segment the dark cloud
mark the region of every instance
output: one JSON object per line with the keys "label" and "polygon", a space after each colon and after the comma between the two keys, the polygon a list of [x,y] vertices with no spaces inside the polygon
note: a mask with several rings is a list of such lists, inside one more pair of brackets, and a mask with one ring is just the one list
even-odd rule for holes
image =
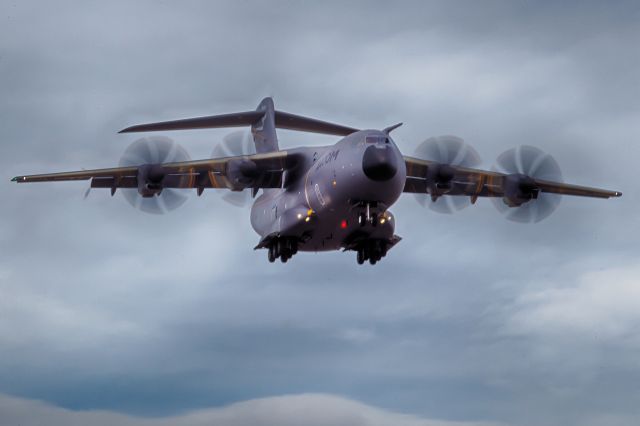
{"label": "dark cloud", "polygon": [[[272,4],[252,2],[115,3],[93,2],[0,2],[0,164],[7,178],[0,183],[3,207],[0,213],[0,391],[76,409],[101,409],[156,416],[271,395],[317,392],[343,395],[387,409],[452,420],[492,420],[527,425],[620,423],[639,414],[635,400],[638,305],[633,283],[637,282],[638,196],[634,173],[640,153],[638,146],[638,6],[633,2],[575,4],[508,2],[413,2],[373,5],[366,2],[307,4],[285,1]],[[364,128],[406,123],[394,135],[407,154],[428,136],[456,133],[478,148],[488,168],[501,151],[520,144],[536,145],[555,156],[569,182],[623,190],[624,198],[610,201],[565,198],[554,215],[533,227],[506,222],[486,200],[453,216],[442,216],[421,208],[409,195],[394,207],[401,242],[377,267],[357,267],[350,253],[300,254],[288,265],[269,265],[263,252],[252,251],[257,239],[248,222],[248,211],[232,208],[213,193],[189,200],[181,209],[159,218],[135,211],[120,197],[96,190],[83,202],[84,183],[17,185],[7,180],[14,174],[111,166],[135,137],[115,133],[133,123],[249,109],[270,94],[281,109]],[[224,130],[172,133],[195,158],[208,156]],[[331,137],[280,132],[281,147],[334,143]]]}

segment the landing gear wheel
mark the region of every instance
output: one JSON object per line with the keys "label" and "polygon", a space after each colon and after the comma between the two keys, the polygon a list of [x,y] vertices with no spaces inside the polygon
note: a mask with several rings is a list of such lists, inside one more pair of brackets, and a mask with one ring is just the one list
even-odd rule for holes
{"label": "landing gear wheel", "polygon": [[294,237],[276,237],[271,241],[269,246],[267,247],[268,251],[268,256],[269,262],[273,262],[279,258],[282,263],[286,263],[294,255],[298,252],[298,238]]}
{"label": "landing gear wheel", "polygon": [[386,256],[389,246],[388,242],[384,240],[372,239],[363,241],[354,249],[357,254],[357,263],[362,264],[369,260],[370,265],[374,265]]}
{"label": "landing gear wheel", "polygon": [[269,246],[268,251],[268,259],[270,263],[271,263],[275,262],[276,258],[275,248],[273,244]]}

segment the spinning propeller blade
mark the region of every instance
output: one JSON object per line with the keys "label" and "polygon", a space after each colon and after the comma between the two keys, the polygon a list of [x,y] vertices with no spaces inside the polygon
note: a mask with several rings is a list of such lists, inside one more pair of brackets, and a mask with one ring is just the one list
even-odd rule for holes
{"label": "spinning propeller blade", "polygon": [[[559,182],[563,181],[562,174],[559,166],[552,156],[535,147],[525,145],[507,150],[498,157],[492,170],[512,175],[517,180],[523,181],[527,178],[538,179]],[[559,206],[561,195],[539,192],[536,198],[530,200],[516,207],[509,207],[505,199],[497,197],[491,199],[496,207],[509,220],[524,223],[538,222],[549,216]]]}
{"label": "spinning propeller blade", "polygon": [[[224,157],[252,155],[256,153],[255,145],[251,133],[247,131],[236,131],[226,135],[220,143],[215,146],[212,152],[212,158],[219,158]],[[244,190],[242,191],[228,192],[221,197],[224,201],[237,207],[246,207],[251,201],[251,190]]]}
{"label": "spinning propeller blade", "polygon": [[[125,151],[120,161],[120,167],[188,161],[190,157],[184,149],[168,137],[158,136],[151,136],[135,140]],[[162,214],[175,209],[183,204],[188,198],[185,192],[178,189],[164,188],[157,194],[150,197],[143,197],[135,188],[124,188],[120,191],[132,206],[148,213],[157,214]]]}
{"label": "spinning propeller blade", "polygon": [[[422,142],[415,151],[415,157],[436,162],[438,165],[434,166],[434,169],[443,168],[448,165],[472,168],[477,167],[481,162],[479,154],[469,145],[464,142],[464,140],[455,136],[447,135],[445,136],[431,137]],[[441,197],[445,192],[441,192],[437,187],[437,182],[427,182],[430,194],[414,194],[417,201],[424,207],[428,207],[432,210],[439,213],[448,214],[462,209],[471,204],[470,197],[456,196]],[[430,179],[438,181],[437,173]]]}

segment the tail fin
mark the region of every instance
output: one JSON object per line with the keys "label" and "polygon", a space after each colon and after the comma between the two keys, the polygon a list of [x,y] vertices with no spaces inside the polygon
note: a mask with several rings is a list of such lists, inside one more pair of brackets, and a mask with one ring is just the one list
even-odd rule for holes
{"label": "tail fin", "polygon": [[276,129],[274,103],[272,98],[268,97],[261,101],[256,110],[260,112],[264,112],[261,118],[256,122],[251,125],[251,130],[257,153],[263,153],[277,151],[279,150]]}

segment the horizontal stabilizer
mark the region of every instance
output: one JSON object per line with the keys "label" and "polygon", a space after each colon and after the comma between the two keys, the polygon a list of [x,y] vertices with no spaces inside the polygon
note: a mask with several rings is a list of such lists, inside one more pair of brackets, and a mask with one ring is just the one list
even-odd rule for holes
{"label": "horizontal stabilizer", "polygon": [[275,123],[277,128],[300,131],[318,133],[328,134],[332,135],[345,136],[358,131],[358,129],[348,127],[315,119],[280,111],[275,111]]}
{"label": "horizontal stabilizer", "polygon": [[[264,111],[249,111],[247,112],[235,113],[177,120],[131,126],[120,131],[120,133],[181,130],[249,126],[256,124],[263,118]],[[275,111],[275,124],[276,128],[334,135],[345,136],[359,130],[353,128],[280,111]]]}
{"label": "horizontal stabilizer", "polygon": [[261,119],[264,113],[260,111],[249,111],[245,112],[228,114],[212,116],[208,116],[170,121],[161,122],[137,125],[123,129],[119,133],[180,130],[214,128],[249,126]]}

